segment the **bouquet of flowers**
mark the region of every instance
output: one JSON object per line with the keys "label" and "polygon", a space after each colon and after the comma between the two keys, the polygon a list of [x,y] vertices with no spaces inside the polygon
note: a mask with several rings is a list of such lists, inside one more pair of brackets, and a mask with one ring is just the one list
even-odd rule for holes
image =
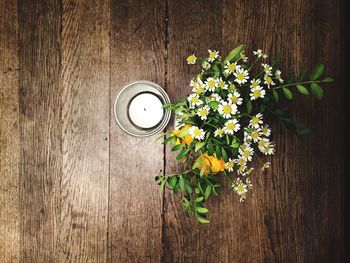
{"label": "bouquet of flowers", "polygon": [[250,178],[254,170],[251,164],[254,158],[260,162],[262,171],[267,169],[271,163],[262,161],[262,156],[275,154],[275,146],[271,138],[271,130],[267,121],[275,119],[282,123],[289,129],[298,134],[306,134],[311,130],[302,124],[297,124],[292,120],[288,111],[281,109],[280,99],[293,100],[292,87],[305,96],[311,94],[318,99],[322,99],[323,89],[319,84],[333,82],[332,78],[328,77],[321,79],[324,69],[324,65],[318,65],[308,80],[305,80],[306,73],[304,69],[298,77],[290,77],[284,82],[281,71],[277,67],[281,58],[279,54],[269,65],[266,60],[268,56],[259,49],[253,52],[254,61],[249,66],[247,57],[244,52],[244,46],[240,45],[235,48],[223,59],[216,50],[208,50],[208,57],[197,57],[194,53],[187,58],[187,64],[197,64],[201,66],[201,72],[192,79],[190,83],[193,92],[186,98],[173,103],[164,105],[166,109],[174,112],[178,127],[170,134],[162,134],[164,144],[170,143],[173,151],[178,151],[176,158],[184,164],[184,170],[177,173],[166,175],[160,172],[156,179],[162,190],[166,187],[170,189],[175,193],[181,192],[184,211],[187,216],[194,215],[200,223],[211,223],[207,216],[208,210],[204,205],[205,201],[213,195],[218,195],[223,181],[218,177],[224,177],[232,188],[238,195],[241,202],[247,198],[248,191],[253,187]]}

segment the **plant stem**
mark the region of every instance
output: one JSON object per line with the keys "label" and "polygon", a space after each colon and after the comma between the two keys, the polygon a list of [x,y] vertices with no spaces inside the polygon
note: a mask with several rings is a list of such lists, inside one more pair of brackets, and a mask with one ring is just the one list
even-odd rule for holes
{"label": "plant stem", "polygon": [[317,81],[306,81],[302,82],[294,83],[283,85],[278,86],[273,88],[275,91],[275,89],[279,89],[285,87],[293,86],[303,84],[315,83],[319,83],[323,81],[319,80]]}

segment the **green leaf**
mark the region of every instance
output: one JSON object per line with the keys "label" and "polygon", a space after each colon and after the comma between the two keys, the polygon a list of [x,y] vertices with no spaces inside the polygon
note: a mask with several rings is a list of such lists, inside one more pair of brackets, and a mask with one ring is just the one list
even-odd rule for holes
{"label": "green leaf", "polygon": [[174,188],[176,184],[178,179],[177,176],[172,176],[168,178],[168,182],[171,187]]}
{"label": "green leaf", "polygon": [[186,197],[183,197],[182,201],[183,203],[183,205],[185,208],[190,206],[190,202],[188,201]]}
{"label": "green leaf", "polygon": [[234,148],[235,148],[235,149],[240,147],[240,144],[237,142],[235,142],[231,144],[231,147]]}
{"label": "green leaf", "polygon": [[208,103],[208,106],[214,109],[217,109],[220,103],[217,101],[212,101]]}
{"label": "green leaf", "polygon": [[204,198],[206,201],[209,197],[211,193],[212,187],[209,185],[208,185],[205,191],[204,196]]}
{"label": "green leaf", "polygon": [[208,168],[205,164],[201,169],[200,172],[200,176],[202,177],[203,176],[205,172]]}
{"label": "green leaf", "polygon": [[253,113],[252,112],[252,102],[249,100],[246,105],[248,115],[249,114]]}
{"label": "green leaf", "polygon": [[190,184],[186,179],[185,181],[185,187],[187,191],[191,196],[192,193],[192,188]]}
{"label": "green leaf", "polygon": [[203,161],[202,158],[198,158],[194,164],[193,164],[192,168],[193,170],[200,166],[201,162]]}
{"label": "green leaf", "polygon": [[179,180],[179,185],[181,190],[184,190],[185,188],[185,181],[182,175],[181,177],[180,175]]}
{"label": "green leaf", "polygon": [[236,47],[231,51],[230,52],[224,60],[224,64],[228,63],[226,62],[231,62],[233,60],[239,59],[238,58],[244,47],[244,45],[242,44]]}
{"label": "green leaf", "polygon": [[196,207],[196,209],[195,210],[199,213],[204,214],[208,213],[208,209],[204,207]]}
{"label": "green leaf", "polygon": [[316,83],[311,83],[311,91],[314,96],[318,99],[321,100],[323,96],[323,89]]}
{"label": "green leaf", "polygon": [[203,201],[204,197],[202,195],[201,197],[197,197],[195,200],[196,203],[199,203]]}
{"label": "green leaf", "polygon": [[177,145],[176,145],[172,147],[171,151],[176,151],[181,149],[186,145],[182,143]]}
{"label": "green leaf", "polygon": [[220,159],[221,157],[221,152],[219,147],[217,146],[215,146],[215,150],[217,159]]}
{"label": "green leaf", "polygon": [[323,73],[324,69],[324,65],[322,64],[321,64],[317,66],[314,71],[312,75],[311,76],[311,80],[315,80],[319,78]]}
{"label": "green leaf", "polygon": [[275,98],[276,103],[278,103],[279,99],[279,97],[277,91],[273,90],[272,89],[274,100]]}
{"label": "green leaf", "polygon": [[331,77],[326,77],[326,78],[322,80],[322,82],[327,83],[335,82],[333,81],[335,80]]}
{"label": "green leaf", "polygon": [[222,156],[225,162],[229,161],[228,160],[228,156],[225,150],[224,149],[223,147],[222,150]]}
{"label": "green leaf", "polygon": [[176,157],[176,160],[180,160],[181,159],[189,153],[190,149],[186,149],[182,150]]}
{"label": "green leaf", "polygon": [[214,75],[217,77],[221,76],[220,75],[220,71],[216,64],[215,63],[212,67],[214,71]]}
{"label": "green leaf", "polygon": [[309,95],[309,92],[305,86],[301,85],[297,84],[299,85],[296,85],[297,88],[300,93],[304,95]]}
{"label": "green leaf", "polygon": [[202,224],[208,224],[211,222],[209,220],[198,216],[197,218],[196,216],[197,221]]}
{"label": "green leaf", "polygon": [[166,144],[170,142],[171,140],[172,142],[176,141],[176,136],[171,136],[167,138],[166,138],[163,143],[164,144]]}
{"label": "green leaf", "polygon": [[300,82],[304,80],[306,74],[306,70],[304,69],[302,69],[300,75],[298,79],[298,82]]}
{"label": "green leaf", "polygon": [[201,148],[205,146],[206,142],[202,142],[197,144],[196,144],[195,148],[195,152],[196,152],[201,149]]}
{"label": "green leaf", "polygon": [[285,87],[282,88],[283,93],[286,98],[286,99],[291,100],[292,100],[293,96],[292,92],[287,88]]}
{"label": "green leaf", "polygon": [[313,129],[309,128],[302,124],[300,124],[296,126],[296,133],[299,135],[304,135],[309,134],[312,130]]}
{"label": "green leaf", "polygon": [[215,150],[212,144],[210,143],[209,142],[207,146],[208,148],[208,155],[211,155],[209,156],[213,155],[213,154]]}
{"label": "green leaf", "polygon": [[189,134],[189,129],[187,129],[183,131],[177,136],[181,138]]}

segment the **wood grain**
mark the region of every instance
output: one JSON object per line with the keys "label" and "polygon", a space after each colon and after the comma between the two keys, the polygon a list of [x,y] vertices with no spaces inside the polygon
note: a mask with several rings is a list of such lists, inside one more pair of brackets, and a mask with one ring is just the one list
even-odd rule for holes
{"label": "wood grain", "polygon": [[[110,153],[111,158],[110,169],[109,240],[109,262],[159,262],[161,253],[161,238],[162,224],[161,211],[162,207],[161,194],[157,185],[154,180],[156,173],[163,169],[163,148],[160,143],[155,141],[156,136],[142,139],[131,137],[120,130],[113,119],[111,119],[110,134],[111,138]],[[112,103],[118,90],[127,83],[139,79],[147,79],[164,86],[165,65],[164,60],[165,51],[164,46],[164,26],[163,1],[113,1],[111,7],[111,83]]]}
{"label": "wood grain", "polygon": [[[344,108],[341,99],[343,91],[341,71],[327,70],[328,74],[338,77],[339,81],[336,86],[331,84],[332,94],[328,93],[324,106],[307,98],[298,97],[298,102],[288,106],[296,108],[294,116],[297,120],[309,123],[315,128],[314,134],[304,138],[296,138],[278,125],[274,125],[274,134],[278,148],[277,155],[272,158],[272,169],[263,174],[257,172],[254,182],[253,194],[245,204],[240,204],[236,195],[229,190],[224,190],[221,197],[208,203],[213,223],[209,226],[201,227],[183,217],[179,200],[168,193],[165,200],[166,208],[165,219],[166,231],[164,259],[170,262],[214,262],[329,262],[334,260],[340,262],[342,258],[342,208],[333,203],[341,203],[342,197],[341,185],[343,172],[342,161],[343,149],[338,138],[330,143],[329,138],[336,137],[344,127],[338,113]],[[170,21],[169,26],[169,88],[172,98],[177,98],[190,92],[189,81],[193,73],[186,65],[184,60],[189,53],[206,54],[205,48],[216,48],[227,54],[237,43],[244,43],[248,46],[247,53],[262,47],[270,54],[282,51],[286,59],[282,66],[283,71],[298,72],[302,66],[312,68],[322,61],[330,65],[342,64],[341,57],[330,53],[332,43],[339,46],[334,50],[341,50],[342,44],[335,40],[341,37],[340,29],[341,20],[331,18],[340,16],[336,1],[323,4],[312,2],[288,2],[222,1],[222,10],[217,2],[209,8],[192,2],[169,2]],[[179,169],[172,155],[167,151],[167,172]],[[337,105],[337,111],[330,110],[328,105]],[[216,21],[217,16],[221,18],[221,23]],[[212,26],[216,28],[206,32]],[[320,127],[332,127],[325,130]],[[219,43],[213,47],[211,43]],[[339,28],[334,31],[329,28]],[[333,225],[333,232],[329,229]],[[330,215],[326,211],[332,211]]]}
{"label": "wood grain", "polygon": [[61,66],[60,82],[62,89],[62,178],[60,184],[61,209],[59,231],[59,260],[70,262],[106,262],[107,257],[108,199],[109,157],[109,123],[110,97],[109,88],[110,64],[109,31],[109,1],[64,0],[62,7],[62,25]]}
{"label": "wood grain", "polygon": [[60,90],[59,82],[60,64],[59,46],[61,9],[59,1],[51,0],[47,1],[18,1],[19,29],[19,54],[20,76],[19,80],[20,142],[20,191],[19,195],[21,240],[20,241],[20,262],[54,262],[58,238],[57,226],[60,212],[59,187],[62,160],[61,149]]}
{"label": "wood grain", "polygon": [[19,222],[19,162],[19,142],[20,138],[18,125],[19,117],[18,94],[18,71],[19,67],[18,54],[18,22],[17,1],[8,2],[1,0],[0,3],[0,81],[1,85],[0,90],[0,234],[0,262],[17,262],[19,258],[20,248],[19,243],[20,239]]}
{"label": "wood grain", "polygon": [[[0,1],[0,262],[255,262],[343,262],[343,218],[344,144],[345,76],[343,8],[340,0],[279,1],[227,0],[190,1],[178,0],[135,1],[86,0]],[[221,196],[207,202],[213,224],[205,226],[197,224],[195,219],[184,217],[179,197],[168,191],[160,193],[153,177],[162,170],[168,173],[181,169],[172,152],[155,141],[157,136],[144,139],[130,137],[118,128],[112,114],[115,95],[128,82],[141,79],[154,81],[166,89],[172,101],[189,94],[189,80],[200,68],[186,64],[187,54],[207,55],[207,49],[218,49],[223,55],[240,42],[246,44],[248,55],[260,47],[270,55],[283,52],[282,72],[298,73],[302,67],[311,69],[321,62],[326,64],[326,73],[337,80],[325,89],[325,100],[321,102],[293,93],[297,100],[283,105],[292,109],[296,121],[308,123],[314,130],[312,134],[302,138],[294,136],[277,124],[272,126],[278,153],[271,159],[272,168],[264,173],[257,171],[253,179],[254,187],[247,201],[243,205],[229,187],[224,189]]]}

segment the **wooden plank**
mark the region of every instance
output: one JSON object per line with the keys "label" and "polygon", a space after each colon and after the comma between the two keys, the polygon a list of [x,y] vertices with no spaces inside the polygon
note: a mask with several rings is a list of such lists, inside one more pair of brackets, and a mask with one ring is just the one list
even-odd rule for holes
{"label": "wooden plank", "polygon": [[[110,154],[111,158],[110,169],[109,228],[109,261],[116,262],[159,262],[161,251],[161,237],[162,223],[161,216],[162,204],[161,200],[162,196],[154,180],[155,174],[163,168],[163,148],[155,136],[148,138],[134,138],[124,133],[117,126],[112,116],[110,132],[111,140]],[[153,81],[164,87],[165,63],[164,34],[165,30],[163,18],[163,1],[143,1],[112,1],[111,10],[111,89],[112,95],[111,102],[113,102],[116,94],[125,84],[133,80],[144,79]]]}
{"label": "wooden plank", "polygon": [[19,262],[19,243],[20,239],[19,224],[19,205],[18,201],[19,191],[19,130],[18,121],[19,117],[18,96],[18,69],[19,65],[18,56],[18,24],[17,1],[13,1],[9,2],[1,0],[0,3],[0,81],[1,85],[0,90],[0,208],[0,261],[5,263],[8,262]]}
{"label": "wooden plank", "polygon": [[105,262],[107,258],[108,194],[109,162],[109,123],[110,101],[109,81],[110,77],[109,14],[109,1],[105,0],[87,1],[63,0],[62,21],[62,68],[60,78],[62,90],[62,153],[61,208],[59,232],[59,261],[76,262]]}
{"label": "wooden plank", "polygon": [[[209,49],[221,50],[221,17],[222,11],[220,2],[216,1],[207,1],[199,3],[194,1],[169,1],[169,19],[168,78],[168,92],[170,97],[173,101],[187,95],[191,90],[189,84],[192,77],[200,72],[200,68],[187,65],[186,60],[187,56],[195,51],[196,54],[206,56]],[[164,227],[163,262],[216,262],[220,259],[218,249],[224,245],[227,240],[220,239],[218,235],[224,235],[217,227],[217,223],[207,226],[199,225],[193,218],[189,219],[184,216],[180,197],[173,195],[170,191],[166,191],[164,203]],[[166,173],[178,172],[181,167],[175,159],[175,156],[167,146],[166,153]],[[208,207],[212,212],[210,215],[214,222],[217,222],[218,218],[221,214],[219,198],[209,203]]]}
{"label": "wooden plank", "polygon": [[20,145],[20,190],[19,197],[21,238],[20,243],[20,262],[53,262],[55,257],[57,241],[57,225],[59,218],[59,189],[61,170],[61,150],[60,91],[59,80],[60,60],[59,49],[61,6],[59,1],[51,0],[47,1],[18,1],[19,29],[19,63],[20,67],[19,76]]}
{"label": "wooden plank", "polygon": [[[294,110],[294,117],[297,121],[309,123],[315,129],[312,134],[303,138],[294,136],[278,125],[274,125],[273,131],[277,146],[277,155],[271,158],[272,168],[263,175],[255,178],[254,198],[244,207],[250,214],[242,216],[235,208],[235,220],[245,222],[243,228],[235,225],[229,234],[243,237],[236,245],[229,245],[229,251],[248,243],[254,245],[251,249],[232,256],[232,261],[241,261],[247,258],[252,262],[266,261],[271,262],[342,262],[342,191],[341,184],[343,171],[341,138],[343,138],[343,120],[337,112],[343,112],[344,106],[342,99],[344,89],[341,84],[343,80],[343,72],[332,69],[333,65],[341,65],[342,38],[339,1],[325,1],[321,3],[314,1],[305,1],[285,2],[273,1],[268,4],[249,1],[234,2],[224,1],[223,39],[227,39],[224,46],[226,51],[236,42],[245,42],[251,51],[261,47],[271,55],[281,51],[284,56],[282,72],[298,73],[304,67],[312,70],[318,63],[324,62],[326,66],[326,73],[337,78],[337,84],[326,87],[326,99],[321,103],[294,93],[297,100],[287,106]],[[230,20],[234,24],[247,24],[248,28],[233,29]],[[240,8],[249,12],[239,12]]]}
{"label": "wooden plank", "polygon": [[[221,197],[208,203],[213,223],[208,226],[201,226],[183,217],[179,199],[168,192],[165,201],[165,240],[163,256],[165,262],[217,262],[340,262],[342,258],[342,205],[343,191],[341,185],[344,168],[342,161],[344,148],[341,144],[343,125],[342,116],[336,112],[344,112],[344,104],[341,98],[344,91],[342,84],[344,80],[343,72],[332,69],[332,65],[342,65],[341,54],[342,46],[341,17],[339,3],[335,1],[328,1],[321,4],[315,1],[303,2],[284,2],[274,1],[267,3],[252,1],[223,1],[220,16],[220,5],[216,3],[198,6],[191,2],[169,1],[169,89],[172,99],[185,95],[190,91],[188,83],[194,72],[185,64],[186,55],[193,51],[203,54],[207,48],[217,48],[226,53],[238,43],[245,43],[248,47],[248,53],[261,47],[270,54],[282,51],[285,57],[281,72],[296,72],[303,66],[310,68],[323,61],[328,66],[327,73],[336,77],[338,83],[330,86],[323,104],[298,96],[298,100],[289,106],[295,109],[294,118],[309,123],[316,129],[313,134],[304,138],[297,138],[275,124],[273,130],[277,145],[277,155],[272,158],[272,168],[263,175],[259,171],[253,179],[254,186],[253,193],[244,204],[240,204],[236,195],[228,189],[224,190]],[[166,160],[167,172],[174,171],[180,168],[171,154],[167,151]],[[222,45],[212,46],[219,41],[222,33]],[[222,25],[215,20],[216,16],[222,18]]]}

